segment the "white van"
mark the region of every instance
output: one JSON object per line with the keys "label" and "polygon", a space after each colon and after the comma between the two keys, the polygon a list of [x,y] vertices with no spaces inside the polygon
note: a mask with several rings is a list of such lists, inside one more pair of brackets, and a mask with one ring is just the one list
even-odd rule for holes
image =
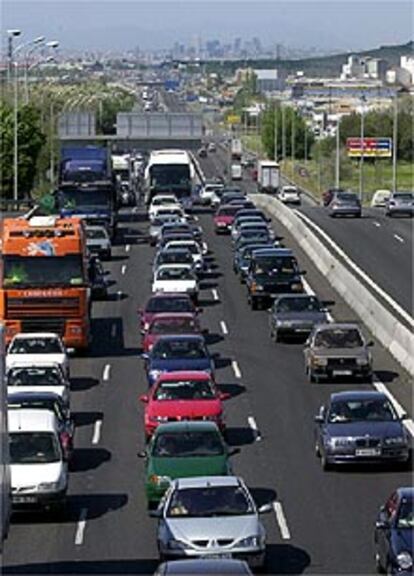
{"label": "white van", "polygon": [[30,506],[61,509],[65,503],[68,486],[68,466],[61,445],[58,422],[54,413],[39,409],[18,409],[8,411],[9,437],[12,497],[12,504],[15,508]]}
{"label": "white van", "polygon": [[242,178],[242,166],[239,164],[232,164],[231,167],[231,179],[234,180],[241,180]]}

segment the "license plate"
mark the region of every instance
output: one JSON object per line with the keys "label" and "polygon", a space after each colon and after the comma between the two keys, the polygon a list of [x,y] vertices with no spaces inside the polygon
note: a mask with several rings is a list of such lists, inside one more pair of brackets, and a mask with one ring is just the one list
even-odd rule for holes
{"label": "license plate", "polygon": [[213,554],[206,554],[201,556],[201,558],[210,559],[230,559],[232,558],[232,554],[230,553],[215,553]]}
{"label": "license plate", "polygon": [[365,456],[369,457],[380,456],[381,454],[381,450],[377,448],[366,448],[362,449],[357,449],[356,452],[356,456]]}
{"label": "license plate", "polygon": [[13,503],[19,504],[20,503],[34,503],[37,501],[36,497],[32,496],[16,496],[12,498]]}
{"label": "license plate", "polygon": [[333,370],[333,376],[345,376],[352,375],[352,370]]}
{"label": "license plate", "polygon": [[294,328],[295,332],[302,333],[309,332],[309,329],[303,328]]}

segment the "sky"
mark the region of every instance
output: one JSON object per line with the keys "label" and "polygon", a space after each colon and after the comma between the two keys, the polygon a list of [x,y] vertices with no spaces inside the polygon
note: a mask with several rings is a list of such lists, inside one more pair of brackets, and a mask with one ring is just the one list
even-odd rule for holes
{"label": "sky", "polygon": [[18,28],[25,32],[21,39],[30,39],[40,35],[59,39],[62,48],[72,49],[124,50],[139,47],[143,49],[157,49],[171,47],[176,41],[190,44],[196,35],[203,40],[214,39],[231,42],[235,37],[250,39],[255,36],[259,37],[263,45],[272,46],[278,43],[298,48],[316,46],[325,50],[353,50],[376,47],[385,44],[407,43],[413,36],[413,2],[409,0],[180,0],[1,0],[0,15],[3,46],[5,37],[4,30]]}

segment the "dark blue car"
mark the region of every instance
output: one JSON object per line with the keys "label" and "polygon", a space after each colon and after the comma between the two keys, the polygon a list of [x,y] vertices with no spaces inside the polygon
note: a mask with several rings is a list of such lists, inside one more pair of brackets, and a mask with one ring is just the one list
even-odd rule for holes
{"label": "dark blue car", "polygon": [[375,527],[374,542],[375,540],[375,558],[377,571],[389,574],[413,574],[413,543],[414,511],[413,507],[414,491],[414,487],[401,487],[396,490],[388,499],[385,505],[381,506]]}
{"label": "dark blue car", "polygon": [[213,374],[214,370],[214,363],[209,353],[203,336],[195,335],[170,335],[161,337],[154,346],[149,354],[143,354],[142,356],[146,361],[146,369],[149,386],[152,386],[162,372],[184,371],[203,371]]}
{"label": "dark blue car", "polygon": [[333,465],[349,463],[396,462],[406,463],[409,459],[409,445],[408,436],[402,421],[406,416],[399,416],[392,404],[385,394],[375,391],[350,391],[331,394],[329,405],[320,407],[320,413],[314,418],[317,424],[316,437],[316,453],[321,459],[322,467],[326,469]]}

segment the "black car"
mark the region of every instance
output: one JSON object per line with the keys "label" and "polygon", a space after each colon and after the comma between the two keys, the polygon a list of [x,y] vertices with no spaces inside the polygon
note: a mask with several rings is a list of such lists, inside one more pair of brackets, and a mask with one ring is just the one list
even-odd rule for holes
{"label": "black car", "polygon": [[320,301],[315,295],[303,294],[284,294],[277,297],[270,311],[269,320],[270,336],[276,342],[284,337],[290,336],[303,337],[307,337],[313,329],[316,324],[328,322],[328,316],[329,312],[327,306],[334,304],[330,301]]}
{"label": "black car", "polygon": [[234,243],[233,248],[236,251],[240,249],[244,246],[248,244],[259,243],[263,243],[267,244],[272,242],[269,231],[248,230],[243,232],[237,239]]}
{"label": "black car", "polygon": [[236,275],[238,274],[241,282],[244,283],[249,268],[252,252],[255,250],[275,247],[270,243],[251,243],[243,246],[235,251],[233,261],[233,269]]}
{"label": "black car", "polygon": [[304,289],[301,277],[305,272],[299,270],[298,264],[291,250],[284,248],[271,248],[269,249],[261,249],[253,252],[246,278],[248,301],[252,309],[257,309],[259,303],[264,304],[278,295],[282,293],[302,293]]}
{"label": "black car", "polygon": [[8,410],[19,409],[38,409],[50,411],[54,413],[59,424],[59,432],[61,445],[67,459],[70,460],[73,454],[73,444],[75,427],[73,421],[70,416],[70,412],[59,395],[52,392],[12,392],[7,395]]}
{"label": "black car", "polygon": [[389,574],[413,574],[413,547],[414,509],[413,505],[414,495],[414,487],[401,487],[396,490],[391,495],[383,506],[381,506],[375,526],[375,532],[374,536],[375,546],[375,558],[377,571]]}
{"label": "black car", "polygon": [[98,257],[91,256],[89,260],[89,267],[88,272],[91,285],[92,299],[106,299],[108,296],[108,283],[106,278],[107,272],[103,268],[102,264]]}

